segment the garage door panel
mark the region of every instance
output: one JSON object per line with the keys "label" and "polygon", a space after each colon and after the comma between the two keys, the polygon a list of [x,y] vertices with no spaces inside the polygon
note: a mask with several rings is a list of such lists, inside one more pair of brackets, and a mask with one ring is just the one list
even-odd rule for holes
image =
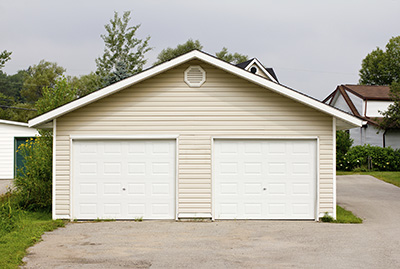
{"label": "garage door panel", "polygon": [[73,181],[74,193],[73,198],[75,218],[80,219],[112,218],[117,219],[132,219],[136,218],[153,219],[173,219],[175,208],[175,140],[123,140],[119,141],[99,140],[97,141],[73,141]]}
{"label": "garage door panel", "polygon": [[216,195],[215,208],[216,218],[223,219],[315,219],[316,179],[316,140],[215,140],[215,191]]}

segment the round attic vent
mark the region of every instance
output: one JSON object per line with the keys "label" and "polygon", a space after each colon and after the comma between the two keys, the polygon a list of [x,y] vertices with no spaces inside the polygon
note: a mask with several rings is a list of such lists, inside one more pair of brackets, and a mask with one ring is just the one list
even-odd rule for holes
{"label": "round attic vent", "polygon": [[200,87],[206,80],[206,74],[204,70],[199,66],[191,66],[185,71],[184,76],[184,81],[191,87]]}

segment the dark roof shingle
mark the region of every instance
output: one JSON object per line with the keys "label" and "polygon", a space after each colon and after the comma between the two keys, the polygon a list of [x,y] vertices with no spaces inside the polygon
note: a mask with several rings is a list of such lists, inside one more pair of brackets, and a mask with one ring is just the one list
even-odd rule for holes
{"label": "dark roof shingle", "polygon": [[342,85],[345,89],[354,94],[365,100],[391,100],[390,95],[390,87],[388,86],[372,85],[352,85],[344,84],[346,85]]}

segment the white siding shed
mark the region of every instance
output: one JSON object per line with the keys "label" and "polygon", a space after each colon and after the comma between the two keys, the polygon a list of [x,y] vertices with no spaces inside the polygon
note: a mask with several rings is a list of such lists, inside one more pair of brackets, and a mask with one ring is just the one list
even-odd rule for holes
{"label": "white siding shed", "polygon": [[36,128],[29,128],[27,123],[16,122],[14,121],[0,120],[0,179],[14,179],[15,161],[15,139],[19,138],[33,137],[38,134]]}

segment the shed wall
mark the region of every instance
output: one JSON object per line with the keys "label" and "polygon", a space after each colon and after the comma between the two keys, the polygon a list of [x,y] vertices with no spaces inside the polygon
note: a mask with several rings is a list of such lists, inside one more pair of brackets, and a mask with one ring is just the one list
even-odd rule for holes
{"label": "shed wall", "polygon": [[37,133],[36,129],[21,126],[6,124],[0,124],[0,179],[14,179],[14,137],[34,137]]}
{"label": "shed wall", "polygon": [[[199,61],[193,61],[177,67],[61,117],[57,119],[55,189],[55,216],[70,216],[70,191],[71,135],[97,136],[102,135],[178,135],[177,161],[178,165],[178,214],[212,215],[212,138],[222,136],[252,137],[256,136],[271,137],[289,137],[310,136],[319,138],[319,211],[322,215],[326,212],[333,213],[334,207],[334,190],[332,118],[322,113],[209,65]],[[199,65],[206,71],[207,81],[199,88],[190,88],[183,80],[184,71],[191,65]]]}

